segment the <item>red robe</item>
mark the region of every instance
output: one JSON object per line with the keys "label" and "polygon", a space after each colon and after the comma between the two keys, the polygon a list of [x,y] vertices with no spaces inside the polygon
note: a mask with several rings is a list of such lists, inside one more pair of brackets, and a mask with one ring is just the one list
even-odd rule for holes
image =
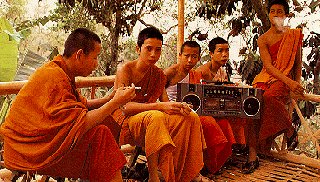
{"label": "red robe", "polygon": [[[260,147],[261,152],[267,152],[270,150],[270,146],[273,139],[281,133],[286,132],[289,137],[292,133],[292,122],[290,118],[290,114],[287,109],[287,105],[289,102],[290,96],[289,98],[290,91],[288,86],[282,82],[278,80],[268,73],[264,67],[261,72],[254,78],[253,85],[256,87],[261,88],[265,91],[263,95],[264,102],[260,123],[260,128],[258,137],[260,142]],[[301,29],[290,29],[284,35],[283,39],[274,44],[269,47],[269,51],[272,61],[273,66],[284,74],[288,77],[292,79],[293,77],[292,69],[294,65],[295,58],[298,47],[301,43],[302,38]]]}
{"label": "red robe", "polygon": [[80,96],[73,83],[65,72],[66,68],[66,64],[62,56],[57,56],[54,60],[46,64],[37,70],[21,90],[14,101],[7,117],[0,130],[4,138],[4,161],[7,168],[16,170],[31,171],[40,174],[47,174],[53,176],[88,179],[91,181],[109,181],[114,176],[116,171],[120,170],[126,162],[125,158],[107,126],[101,125],[92,128],[92,123],[84,122],[83,118],[86,114],[88,110],[86,106],[86,99]]}
{"label": "red robe", "polygon": [[[214,118],[211,116],[200,116],[200,120],[203,128],[203,132],[204,136],[207,146],[207,154],[205,160],[205,164],[211,173],[216,173],[223,165],[232,154],[232,144],[236,143],[233,133],[232,129],[228,120],[220,118]],[[201,73],[196,72],[193,70],[188,74],[190,75],[189,79],[189,83],[196,84],[200,83],[200,80],[202,77]]]}

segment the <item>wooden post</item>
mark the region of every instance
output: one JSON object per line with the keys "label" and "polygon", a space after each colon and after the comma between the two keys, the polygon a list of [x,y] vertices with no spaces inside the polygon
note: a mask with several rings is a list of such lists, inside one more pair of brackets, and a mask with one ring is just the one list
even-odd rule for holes
{"label": "wooden post", "polygon": [[178,58],[180,51],[180,49],[184,41],[184,0],[179,0],[178,5],[178,31],[177,48],[177,62],[179,61]]}

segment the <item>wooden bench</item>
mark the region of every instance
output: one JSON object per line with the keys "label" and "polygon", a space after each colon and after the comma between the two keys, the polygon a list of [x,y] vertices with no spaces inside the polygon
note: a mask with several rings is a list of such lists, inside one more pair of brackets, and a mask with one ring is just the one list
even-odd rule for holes
{"label": "wooden bench", "polygon": [[[272,155],[277,158],[291,162],[302,164],[311,167],[315,168],[320,169],[320,162],[318,159],[312,158],[302,155],[296,155],[291,152],[287,151],[285,147],[285,143],[284,139],[282,144],[276,144],[275,146],[277,150],[272,151]],[[76,78],[76,84],[77,88],[82,88],[91,87],[91,92],[90,97],[91,99],[95,98],[95,94],[98,87],[103,87],[112,88],[115,77],[115,74],[110,76],[94,77],[80,77]],[[320,129],[316,131],[312,131],[308,123],[302,115],[300,110],[295,100],[292,98],[292,105],[296,110],[300,118],[303,128],[304,126],[304,131],[299,132],[299,135],[303,137],[302,142],[312,141],[318,153],[320,153],[320,148],[318,140],[320,139]],[[19,81],[17,82],[0,82],[0,95],[4,95],[17,94],[22,87],[27,81]],[[294,98],[297,99],[306,100],[314,102],[320,102],[320,96],[311,94],[305,94],[303,98]]]}

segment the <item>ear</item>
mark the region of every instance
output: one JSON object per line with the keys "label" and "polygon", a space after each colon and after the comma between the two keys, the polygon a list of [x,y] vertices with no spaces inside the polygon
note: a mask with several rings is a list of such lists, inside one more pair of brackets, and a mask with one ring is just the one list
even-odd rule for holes
{"label": "ear", "polygon": [[137,44],[136,47],[136,51],[139,55],[141,51],[141,49]]}
{"label": "ear", "polygon": [[81,49],[79,49],[76,53],[76,59],[79,60],[81,55],[83,54],[83,50]]}
{"label": "ear", "polygon": [[212,59],[214,53],[210,51],[209,54]]}

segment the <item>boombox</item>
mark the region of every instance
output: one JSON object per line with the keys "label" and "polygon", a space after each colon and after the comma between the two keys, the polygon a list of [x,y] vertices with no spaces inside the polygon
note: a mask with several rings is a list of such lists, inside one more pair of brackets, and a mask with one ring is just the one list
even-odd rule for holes
{"label": "boombox", "polygon": [[263,89],[232,86],[217,85],[207,84],[198,84],[178,83],[177,88],[177,101],[181,102],[185,102],[193,105],[193,109],[199,116],[203,115],[217,117],[236,117],[245,118],[260,119],[261,108],[263,100],[262,93],[263,95]]}

